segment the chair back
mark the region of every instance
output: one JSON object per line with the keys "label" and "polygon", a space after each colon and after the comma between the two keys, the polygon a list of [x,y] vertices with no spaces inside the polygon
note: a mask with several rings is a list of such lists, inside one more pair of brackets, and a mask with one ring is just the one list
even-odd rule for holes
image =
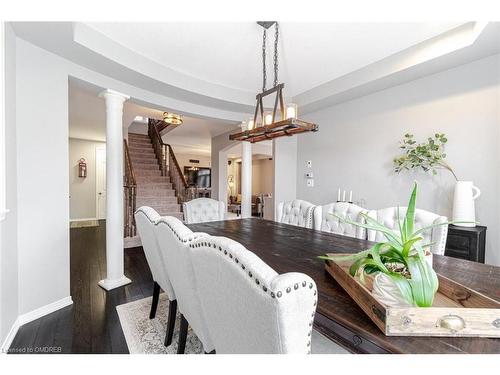
{"label": "chair back", "polygon": [[[444,255],[446,245],[448,226],[446,225],[440,225],[422,234],[423,239],[422,243],[427,244],[432,243],[430,249],[432,253]],[[382,224],[392,229],[396,232],[399,232],[399,228],[397,219],[398,215],[398,207],[391,207],[382,209],[369,211],[368,215]],[[417,230],[436,223],[443,223],[448,221],[447,217],[443,216],[427,211],[416,208],[414,229]],[[373,241],[384,241],[385,239],[382,233],[371,230],[367,231],[368,240]],[[402,223],[406,214],[407,207],[399,207],[399,215]]]}
{"label": "chair back", "polygon": [[279,202],[277,209],[276,221],[282,223],[289,224],[301,227],[312,228],[312,221],[313,210],[315,206],[311,203],[303,200],[292,200],[294,201]]}
{"label": "chair back", "polygon": [[339,219],[339,217],[360,223],[366,222],[360,214],[369,212],[367,210],[354,204],[346,202],[338,202],[320,206],[314,207],[313,224],[314,229],[347,236],[362,239],[366,239],[366,232],[365,228],[358,227],[354,225],[346,223]]}
{"label": "chair back", "polygon": [[158,244],[155,231],[155,224],[161,217],[153,208],[146,206],[142,206],[135,211],[135,218],[138,234],[141,240],[142,246],[154,281],[157,282],[167,295],[170,301],[175,300],[175,294],[169,279],[167,269],[160,254],[160,250]]}
{"label": "chair back", "polygon": [[311,337],[317,300],[316,283],[308,275],[293,272],[280,275],[253,253],[247,250],[243,245],[228,238],[208,236],[191,242],[189,248],[196,278],[198,293],[214,345],[217,353],[309,353],[311,348]]}
{"label": "chair back", "polygon": [[177,298],[179,310],[187,320],[195,333],[202,343],[205,351],[209,352],[213,350],[213,347],[203,315],[196,287],[195,279],[188,249],[189,243],[195,239],[206,236],[204,233],[194,233],[175,217],[166,216],[159,219],[155,227],[161,255],[164,259],[167,266],[168,274]]}
{"label": "chair back", "polygon": [[225,206],[224,202],[208,198],[198,198],[183,203],[184,220],[186,224],[225,220]]}

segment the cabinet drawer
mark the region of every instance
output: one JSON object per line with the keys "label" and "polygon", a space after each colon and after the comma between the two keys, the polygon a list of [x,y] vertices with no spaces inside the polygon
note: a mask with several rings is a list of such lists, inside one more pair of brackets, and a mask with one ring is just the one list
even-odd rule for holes
{"label": "cabinet drawer", "polygon": [[471,238],[467,236],[453,234],[449,233],[447,239],[447,243],[446,247],[452,249],[468,254],[471,247]]}

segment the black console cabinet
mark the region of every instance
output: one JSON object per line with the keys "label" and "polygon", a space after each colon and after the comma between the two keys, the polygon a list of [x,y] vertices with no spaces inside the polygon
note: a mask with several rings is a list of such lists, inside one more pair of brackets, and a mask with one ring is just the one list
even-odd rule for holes
{"label": "black console cabinet", "polygon": [[447,256],[469,260],[477,262],[484,263],[485,257],[486,227],[482,226],[470,227],[461,227],[453,225],[448,226],[448,233],[445,254]]}

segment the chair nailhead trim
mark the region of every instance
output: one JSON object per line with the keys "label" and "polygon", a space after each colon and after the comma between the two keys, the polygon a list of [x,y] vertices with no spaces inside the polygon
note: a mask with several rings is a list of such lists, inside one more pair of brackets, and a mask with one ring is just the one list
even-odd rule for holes
{"label": "chair nailhead trim", "polygon": [[233,257],[232,254],[229,254],[229,257],[232,258]]}
{"label": "chair nailhead trim", "polygon": [[279,299],[282,295],[282,292],[280,291],[277,292],[277,296]]}
{"label": "chair nailhead trim", "polygon": [[248,273],[249,277],[252,277],[252,273],[250,272]]}
{"label": "chair nailhead trim", "polygon": [[268,287],[264,286],[263,287],[264,292],[267,292],[267,288]]}
{"label": "chair nailhead trim", "polygon": [[296,283],[294,286],[294,290],[297,290],[299,287],[300,286]]}
{"label": "chair nailhead trim", "polygon": [[290,293],[291,292],[291,288],[289,287],[287,288],[286,289],[286,293]]}
{"label": "chair nailhead trim", "polygon": [[260,283],[258,279],[256,279],[256,284],[259,285]]}
{"label": "chair nailhead trim", "polygon": [[313,284],[311,282],[309,285],[310,290],[311,289],[313,288]]}
{"label": "chair nailhead trim", "polygon": [[224,254],[227,255],[227,250],[224,250]]}
{"label": "chair nailhead trim", "polygon": [[303,281],[302,286],[305,287],[306,287],[306,283],[307,285],[306,281]]}

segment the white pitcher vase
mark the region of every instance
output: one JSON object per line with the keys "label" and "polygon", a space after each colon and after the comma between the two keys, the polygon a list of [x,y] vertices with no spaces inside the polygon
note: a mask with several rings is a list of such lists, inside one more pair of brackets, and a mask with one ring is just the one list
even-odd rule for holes
{"label": "white pitcher vase", "polygon": [[454,194],[453,213],[453,221],[466,221],[471,223],[458,223],[454,225],[465,227],[475,227],[475,206],[474,202],[481,194],[480,189],[474,186],[472,181],[457,181]]}

